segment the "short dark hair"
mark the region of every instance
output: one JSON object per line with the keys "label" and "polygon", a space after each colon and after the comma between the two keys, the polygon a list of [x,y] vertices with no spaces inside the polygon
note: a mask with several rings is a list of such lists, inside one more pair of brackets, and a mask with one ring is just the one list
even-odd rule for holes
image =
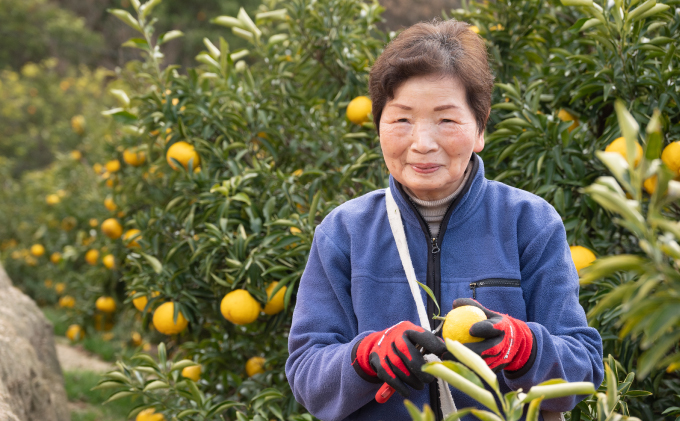
{"label": "short dark hair", "polygon": [[466,91],[466,102],[474,114],[479,134],[485,129],[491,105],[491,97],[493,89],[493,78],[487,58],[487,52],[483,39],[470,29],[470,24],[452,19],[444,21],[420,22],[406,29],[390,42],[376,61],[370,72],[369,79],[369,89],[372,102],[372,111],[376,127],[379,133],[380,118],[387,101],[393,99],[395,90],[408,79],[415,76],[437,75],[454,77],[461,81]]}

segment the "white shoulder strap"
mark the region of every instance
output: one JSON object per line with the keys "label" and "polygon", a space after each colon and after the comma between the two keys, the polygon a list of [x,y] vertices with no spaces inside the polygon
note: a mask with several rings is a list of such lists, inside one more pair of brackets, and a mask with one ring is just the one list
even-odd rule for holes
{"label": "white shoulder strap", "polygon": [[[386,205],[389,223],[396,243],[399,254],[416,306],[421,325],[425,330],[430,330],[430,325],[415,274],[404,230],[403,223],[399,209],[391,193],[390,188],[385,189]],[[443,415],[446,417],[457,410],[451,394],[448,384],[441,379],[437,379],[440,393],[440,401]],[[425,360],[429,362],[434,361],[441,361],[435,355],[429,354],[424,356]]]}
{"label": "white shoulder strap", "polygon": [[386,188],[386,204],[389,222],[409,285],[412,294],[415,302],[421,326],[426,330],[430,330],[430,324],[420,292],[419,286],[417,282],[405,235],[402,219],[397,205],[393,198],[389,188]]}

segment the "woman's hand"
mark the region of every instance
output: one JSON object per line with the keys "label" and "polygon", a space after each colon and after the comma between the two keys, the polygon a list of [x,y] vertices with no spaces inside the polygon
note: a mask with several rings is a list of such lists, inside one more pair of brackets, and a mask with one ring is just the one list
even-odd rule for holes
{"label": "woman's hand", "polygon": [[503,369],[507,371],[517,371],[521,369],[523,373],[529,370],[533,364],[535,356],[534,336],[527,324],[520,320],[511,317],[507,315],[494,312],[487,309],[475,300],[467,298],[458,298],[453,303],[453,308],[470,305],[479,308],[485,313],[487,320],[481,321],[472,325],[469,331],[472,336],[486,338],[480,342],[464,344],[483,358],[491,369],[497,372]]}
{"label": "woman's hand", "polygon": [[359,375],[366,380],[376,383],[387,383],[406,398],[410,393],[407,385],[417,390],[422,390],[425,384],[436,380],[432,375],[422,372],[421,367],[426,363],[420,351],[416,346],[421,346],[425,354],[430,353],[441,356],[446,350],[443,341],[430,332],[407,321],[403,321],[383,331],[373,333],[362,339],[354,349],[352,357],[352,364]]}

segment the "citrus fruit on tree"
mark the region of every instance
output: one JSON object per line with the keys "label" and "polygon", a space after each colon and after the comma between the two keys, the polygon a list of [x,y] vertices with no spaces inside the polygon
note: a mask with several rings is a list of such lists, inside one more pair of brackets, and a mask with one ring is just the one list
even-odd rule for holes
{"label": "citrus fruit on tree", "polygon": [[49,205],[55,205],[59,203],[61,199],[60,198],[58,195],[54,194],[51,194],[46,196],[46,203]]}
{"label": "citrus fruit on tree", "polygon": [[201,366],[199,365],[195,365],[193,366],[185,367],[182,371],[181,373],[183,377],[188,378],[196,382],[200,379],[201,371],[202,373]]}
{"label": "citrus fruit on tree", "polygon": [[656,174],[646,179],[643,184],[644,189],[646,190],[648,194],[652,195],[656,191],[657,179],[658,178]]}
{"label": "citrus fruit on tree", "polygon": [[96,309],[105,313],[113,313],[116,309],[116,305],[115,301],[112,297],[106,296],[101,296],[96,300],[95,305]]}
{"label": "citrus fruit on tree", "polygon": [[77,219],[72,216],[67,216],[62,220],[61,225],[62,230],[67,231],[69,231],[76,227],[77,223]]}
{"label": "citrus fruit on tree", "polygon": [[256,374],[263,373],[264,369],[265,358],[255,356],[257,357],[251,357],[246,363],[245,367],[248,377],[252,377]]}
{"label": "citrus fruit on tree", "polygon": [[128,248],[136,247],[140,247],[139,243],[136,241],[141,239],[141,231],[138,229],[131,229],[127,231],[126,231],[124,235],[123,236],[123,240]]}
{"label": "citrus fruit on tree", "polygon": [[94,249],[88,250],[85,255],[85,259],[88,264],[92,265],[96,265],[98,261],[99,257],[99,251]]}
{"label": "citrus fruit on tree", "polygon": [[352,123],[360,125],[368,121],[369,120],[369,116],[372,110],[372,101],[368,97],[364,96],[359,96],[350,101],[347,107],[346,114],[347,117]]}
{"label": "citrus fruit on tree", "polygon": [[450,311],[447,315],[442,328],[442,337],[463,343],[479,342],[484,339],[470,335],[469,330],[472,325],[480,321],[488,319],[482,310],[473,306],[461,306]]}
{"label": "citrus fruit on tree", "polygon": [[140,334],[137,332],[133,332],[131,335],[131,342],[136,346],[140,346],[142,343],[143,342],[141,334]]}
{"label": "citrus fruit on tree", "polygon": [[84,334],[83,330],[80,325],[75,324],[71,324],[68,328],[66,332],[66,337],[72,341],[77,341],[83,338]]}
{"label": "citrus fruit on tree", "polygon": [[[612,142],[605,148],[605,152],[614,152],[618,153],[626,159],[627,159],[626,142],[624,137],[619,137]],[[637,166],[642,156],[643,150],[639,143],[636,142],[636,151],[634,165]]]}
{"label": "citrus fruit on tree", "polygon": [[136,167],[143,165],[146,159],[146,154],[142,151],[136,151],[132,149],[126,149],[123,153],[123,159],[128,165]]}
{"label": "citrus fruit on tree", "polygon": [[170,165],[172,169],[177,170],[178,168],[175,161],[173,159],[180,163],[187,171],[191,162],[194,169],[200,166],[200,158],[194,147],[185,141],[178,141],[169,147],[166,156],[168,164]]}
{"label": "citrus fruit on tree", "polygon": [[62,258],[62,257],[61,253],[57,252],[55,252],[50,256],[50,260],[53,264],[57,264],[61,262]]}
{"label": "citrus fruit on tree", "polygon": [[676,176],[680,175],[680,141],[675,141],[666,146],[663,150],[661,156],[662,161]]}
{"label": "citrus fruit on tree", "polygon": [[95,218],[91,218],[88,222],[89,226],[93,228],[96,228],[99,224],[98,220]]}
{"label": "citrus fruit on tree", "polygon": [[[147,296],[140,296],[132,300],[133,304],[139,311],[143,311],[147,305],[148,301],[148,300]],[[156,297],[160,295],[159,291],[154,291],[151,295],[152,297]],[[132,291],[131,295],[135,296],[136,292],[137,291]]]}
{"label": "citrus fruit on tree", "polygon": [[284,309],[284,300],[285,294],[287,287],[282,287],[273,297],[272,294],[273,290],[279,283],[275,281],[269,284],[265,291],[267,295],[268,300],[263,310],[264,313],[268,315],[274,315],[280,312]]}
{"label": "citrus fruit on tree", "polygon": [[155,328],[158,332],[168,335],[177,334],[184,330],[187,326],[188,322],[180,311],[178,314],[176,323],[174,320],[174,302],[166,302],[159,306],[154,312],[152,321]]}
{"label": "citrus fruit on tree", "polygon": [[105,169],[110,173],[114,173],[120,170],[121,166],[120,161],[117,159],[109,161],[105,164]]}
{"label": "citrus fruit on tree", "polygon": [[105,207],[110,211],[112,212],[116,210],[117,208],[117,206],[111,197],[107,197],[104,202]]}
{"label": "citrus fruit on tree", "polygon": [[590,265],[597,258],[592,251],[582,246],[571,246],[570,249],[573,261],[577,270],[578,271]]}
{"label": "citrus fruit on tree", "polygon": [[578,118],[566,110],[562,109],[560,109],[557,116],[561,121],[567,122],[572,121],[573,123],[568,128],[568,132],[572,131],[578,127],[580,123]]}
{"label": "citrus fruit on tree", "polygon": [[75,300],[72,296],[66,295],[59,299],[59,306],[63,308],[73,308],[75,305]]}
{"label": "citrus fruit on tree", "polygon": [[223,316],[229,321],[238,325],[243,325],[251,323],[255,321],[262,309],[260,303],[254,299],[248,291],[240,289],[227,293],[221,302],[220,310]]}
{"label": "citrus fruit on tree", "polygon": [[63,293],[65,291],[66,287],[65,283],[61,282],[59,282],[55,284],[54,288],[56,293],[59,294]]}
{"label": "citrus fruit on tree", "polygon": [[51,279],[46,279],[44,282],[44,286],[47,288],[52,288],[53,284],[53,280]]}
{"label": "citrus fruit on tree", "polygon": [[118,220],[114,218],[109,218],[102,222],[101,228],[102,232],[108,237],[115,240],[119,238],[122,234],[122,230],[123,230],[122,226]]}
{"label": "citrus fruit on tree", "polygon": [[112,254],[108,254],[102,258],[102,261],[105,267],[109,269],[114,269],[115,267],[115,258]]}
{"label": "citrus fruit on tree", "polygon": [[39,244],[36,244],[32,245],[30,250],[32,255],[38,257],[44,255],[45,251],[45,249],[43,245]]}
{"label": "citrus fruit on tree", "polygon": [[135,421],[164,421],[166,420],[163,414],[155,413],[155,409],[153,408],[149,408],[140,412],[135,419]]}

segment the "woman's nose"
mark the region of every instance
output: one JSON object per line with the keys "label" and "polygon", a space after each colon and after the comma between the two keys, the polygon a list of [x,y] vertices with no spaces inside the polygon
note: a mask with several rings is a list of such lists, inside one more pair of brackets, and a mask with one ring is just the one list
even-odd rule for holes
{"label": "woman's nose", "polygon": [[413,127],[413,130],[411,134],[411,149],[419,153],[424,154],[438,150],[438,145],[435,131],[431,124],[416,123]]}

